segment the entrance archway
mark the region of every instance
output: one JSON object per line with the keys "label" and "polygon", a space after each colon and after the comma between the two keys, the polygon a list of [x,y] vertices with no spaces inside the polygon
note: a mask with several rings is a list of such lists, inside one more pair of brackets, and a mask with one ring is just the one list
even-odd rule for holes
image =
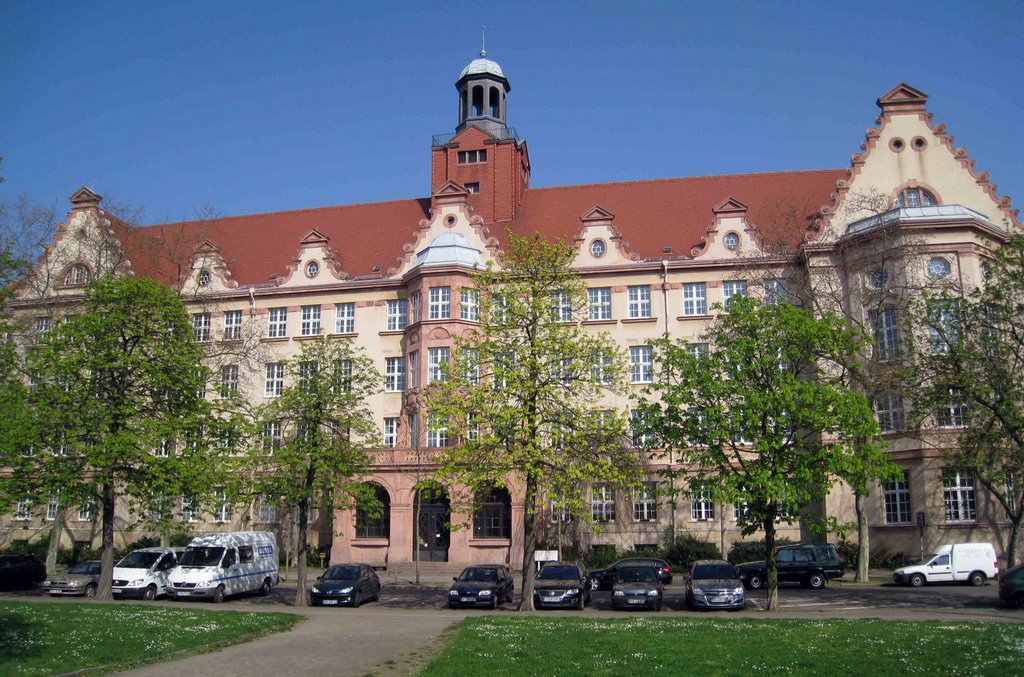
{"label": "entrance archway", "polygon": [[426,562],[447,562],[450,542],[450,502],[446,491],[439,484],[431,482],[420,486],[415,495],[413,521],[417,532],[414,539],[414,558]]}

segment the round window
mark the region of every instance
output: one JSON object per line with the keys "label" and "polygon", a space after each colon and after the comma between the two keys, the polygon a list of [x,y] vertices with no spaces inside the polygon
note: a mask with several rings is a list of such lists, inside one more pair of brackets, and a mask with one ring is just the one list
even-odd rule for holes
{"label": "round window", "polygon": [[725,235],[724,241],[725,247],[733,252],[739,248],[740,241],[739,234],[732,232]]}
{"label": "round window", "polygon": [[594,240],[591,245],[591,253],[593,257],[597,258],[601,258],[605,254],[606,248],[605,243],[601,240]]}
{"label": "round window", "polygon": [[940,257],[934,257],[929,260],[927,268],[929,276],[933,279],[942,279],[948,277],[951,272],[951,265],[947,259]]}
{"label": "round window", "polygon": [[209,270],[202,270],[199,274],[198,278],[198,282],[199,286],[206,286],[210,283],[211,277]]}
{"label": "round window", "polygon": [[316,261],[309,261],[306,266],[306,276],[311,279],[316,277],[319,273],[320,269],[320,264]]}

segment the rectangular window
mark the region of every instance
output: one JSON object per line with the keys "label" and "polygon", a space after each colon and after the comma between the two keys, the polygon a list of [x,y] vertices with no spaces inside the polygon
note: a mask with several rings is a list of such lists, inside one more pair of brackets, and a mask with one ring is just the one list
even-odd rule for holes
{"label": "rectangular window", "polygon": [[477,350],[468,348],[463,348],[460,355],[460,367],[463,379],[470,385],[475,386],[479,384],[480,376],[480,365],[479,354]]}
{"label": "rectangular window", "polygon": [[657,522],[657,510],[656,487],[655,483],[645,483],[634,489],[633,514],[635,522]]}
{"label": "rectangular window", "polygon": [[461,301],[460,316],[462,320],[477,322],[479,315],[480,294],[478,290],[470,288],[463,288],[461,291]]}
{"label": "rectangular window", "polygon": [[335,333],[342,334],[350,334],[355,333],[355,303],[351,302],[341,303],[336,304],[336,314]]}
{"label": "rectangular window", "polygon": [[412,317],[412,322],[417,323],[421,321],[422,317],[421,313],[422,307],[421,301],[422,297],[420,292],[415,292],[410,298]]}
{"label": "rectangular window", "polygon": [[273,338],[282,338],[287,336],[287,308],[280,307],[269,309],[268,337]]}
{"label": "rectangular window", "polygon": [[572,322],[572,306],[570,293],[565,292],[556,292],[552,294],[552,320],[556,322]]}
{"label": "rectangular window", "polygon": [[194,497],[189,497],[183,496],[181,500],[181,517],[184,522],[197,522],[199,518],[199,512],[198,503]]}
{"label": "rectangular window", "polygon": [[908,470],[902,470],[902,476],[883,485],[883,495],[885,515],[886,524],[909,524],[912,520],[909,480],[909,474]]}
{"label": "rectangular window", "polygon": [[615,509],[614,492],[611,486],[607,484],[595,484],[592,489],[591,505],[592,509],[592,517],[594,522],[611,523],[615,521]]}
{"label": "rectangular window", "polygon": [[192,316],[194,334],[196,342],[206,342],[210,341],[210,313],[197,313]]}
{"label": "rectangular window", "polygon": [[699,283],[687,283],[683,285],[683,316],[702,316],[707,314],[707,300],[706,283],[701,282]]}
{"label": "rectangular window", "polygon": [[959,343],[960,334],[959,327],[958,304],[956,300],[934,300],[928,302],[929,341],[933,355],[949,353],[951,347]]}
{"label": "rectangular window", "polygon": [[439,415],[432,413],[428,415],[427,424],[428,424],[427,433],[427,447],[434,448],[440,448],[447,447],[449,442],[448,429],[446,421]]}
{"label": "rectangular window", "polygon": [[629,348],[630,359],[631,383],[651,383],[653,380],[652,350],[650,346],[633,346]]}
{"label": "rectangular window", "polygon": [[875,405],[876,415],[881,429],[883,433],[892,432],[900,432],[904,430],[905,424],[905,416],[902,397],[899,393],[885,393],[875,398]]}
{"label": "rectangular window", "polygon": [[232,503],[228,502],[226,491],[222,490],[218,494],[214,516],[216,521],[220,523],[227,523],[231,522],[233,515],[233,507]]}
{"label": "rectangular window", "polygon": [[588,290],[588,297],[589,307],[588,318],[593,321],[602,320],[608,320],[612,319],[611,288],[593,288]]}
{"label": "rectangular window", "polygon": [[57,515],[60,505],[59,496],[51,494],[47,505],[46,518],[47,521],[52,521],[56,520]]}
{"label": "rectangular window", "polygon": [[494,377],[494,389],[500,390],[508,387],[509,381],[509,375],[513,373],[513,368],[515,364],[515,355],[507,353],[500,353],[495,356]]}
{"label": "rectangular window", "polygon": [[450,349],[446,347],[428,348],[428,383],[441,382],[445,380],[445,376],[442,368],[442,364],[447,365],[450,359]]}
{"label": "rectangular window", "polygon": [[353,360],[346,358],[338,360],[335,364],[335,380],[336,386],[340,392],[348,392],[351,390],[353,381]]}
{"label": "rectangular window", "polygon": [[284,365],[281,363],[267,363],[266,368],[265,397],[272,397],[281,396],[284,386]]}
{"label": "rectangular window", "polygon": [[433,320],[446,319],[450,319],[451,303],[451,292],[450,287],[431,287],[429,292],[428,319]]}
{"label": "rectangular window", "polygon": [[299,387],[302,391],[307,393],[312,391],[319,373],[319,364],[314,361],[305,361],[298,364],[298,383]]}
{"label": "rectangular window", "polygon": [[764,302],[768,305],[780,305],[788,302],[788,296],[783,279],[766,279],[763,284],[764,296]]}
{"label": "rectangular window", "polygon": [[723,304],[726,309],[733,296],[747,296],[747,282],[740,280],[723,281]]}
{"label": "rectangular window", "polygon": [[387,331],[401,331],[405,329],[408,323],[408,302],[404,299],[387,300],[387,314],[386,327]]}
{"label": "rectangular window", "polygon": [[466,441],[475,441],[479,440],[480,432],[480,425],[477,414],[474,412],[468,412],[466,422]]}
{"label": "rectangular window", "polygon": [[628,310],[628,318],[647,318],[651,317],[651,306],[650,287],[646,285],[642,286],[631,286],[627,288]]}
{"label": "rectangular window", "polygon": [[41,335],[46,333],[50,330],[51,324],[51,317],[38,317],[35,321],[35,333]]}
{"label": "rectangular window", "polygon": [[158,458],[169,458],[172,454],[174,444],[173,439],[165,438],[160,440],[157,447],[154,452],[154,456]]}
{"label": "rectangular window", "polygon": [[224,340],[240,340],[242,337],[242,310],[233,310],[224,312]]}
{"label": "rectangular window", "polygon": [[77,521],[92,521],[93,517],[93,501],[87,502],[78,507]]}
{"label": "rectangular window", "polygon": [[708,487],[698,487],[693,489],[691,496],[691,520],[709,522],[715,520],[715,508],[714,495],[712,489]]}
{"label": "rectangular window", "polygon": [[943,493],[945,513],[945,521],[950,522],[976,521],[975,482],[973,472],[969,470],[953,468],[945,468],[943,472]]}
{"label": "rectangular window", "polygon": [[384,417],[383,442],[384,448],[394,448],[398,445],[399,423],[399,417]]}
{"label": "rectangular window", "polygon": [[32,519],[32,502],[24,498],[17,503],[15,514],[15,519],[18,520],[24,521]]}
{"label": "rectangular window", "polygon": [[685,349],[694,359],[701,360],[709,358],[709,344],[705,343],[687,343]]}
{"label": "rectangular window", "polygon": [[320,334],[321,323],[321,307],[317,305],[302,306],[301,313],[301,336],[314,336]]}
{"label": "rectangular window", "polygon": [[469,150],[465,151],[457,151],[457,160],[458,164],[465,164],[486,162],[487,156],[487,150]]}
{"label": "rectangular window", "polygon": [[464,184],[467,190],[471,193],[475,194],[480,192],[480,186],[479,182],[468,182]]}
{"label": "rectangular window", "polygon": [[966,426],[968,419],[968,407],[964,400],[963,390],[956,388],[948,388],[939,386],[938,390],[937,399],[944,402],[937,406],[935,413],[936,422],[939,427],[948,428],[961,428]]}
{"label": "rectangular window", "polygon": [[420,384],[419,357],[419,351],[413,351],[409,353],[408,366],[408,377],[407,382],[410,388],[417,388]]}
{"label": "rectangular window", "polygon": [[871,318],[874,328],[877,360],[891,360],[899,356],[900,349],[899,341],[898,313],[896,308],[886,308],[879,311],[872,311]]}
{"label": "rectangular window", "polygon": [[259,504],[258,517],[258,521],[264,524],[275,523],[277,520],[277,507],[270,500],[265,497],[261,497]]}
{"label": "rectangular window", "polygon": [[591,377],[596,384],[603,385],[611,385],[613,381],[613,375],[612,370],[613,360],[612,355],[603,350],[599,350],[594,353],[594,357],[591,369]]}
{"label": "rectangular window", "polygon": [[385,359],[385,390],[388,392],[401,392],[405,390],[406,376],[406,361],[404,357],[390,357]]}
{"label": "rectangular window", "polygon": [[633,445],[638,448],[644,448],[648,446],[653,442],[654,438],[653,432],[648,429],[646,418],[640,409],[632,409],[630,412],[631,434]]}
{"label": "rectangular window", "polygon": [[225,365],[221,367],[220,390],[220,395],[224,398],[232,398],[237,395],[239,387],[239,372],[238,365]]}
{"label": "rectangular window", "polygon": [[272,452],[281,448],[283,440],[282,431],[282,423],[279,421],[269,421],[264,423],[261,439],[262,449],[266,452]]}

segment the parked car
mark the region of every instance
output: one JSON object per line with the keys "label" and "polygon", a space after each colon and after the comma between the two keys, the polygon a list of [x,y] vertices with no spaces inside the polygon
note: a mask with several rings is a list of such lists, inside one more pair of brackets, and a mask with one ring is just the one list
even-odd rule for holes
{"label": "parked car", "polygon": [[945,582],[962,582],[977,586],[984,585],[987,579],[998,575],[998,563],[993,545],[989,543],[958,543],[938,546],[924,563],[896,569],[893,581],[919,587],[926,583]]}
{"label": "parked car", "polygon": [[[808,588],[817,589],[823,588],[830,579],[838,578],[844,576],[845,566],[836,547],[831,544],[803,544],[780,546],[776,552],[776,568],[779,582],[797,582]],[[767,583],[767,567],[764,561],[740,563],[735,567],[741,581],[750,589],[760,589]]]}
{"label": "parked car", "polygon": [[184,548],[151,547],[131,551],[115,565],[113,570],[112,591],[115,598],[125,597],[139,599],[152,600],[161,595],[167,594],[168,576],[184,552]]}
{"label": "parked car", "polygon": [[222,602],[227,595],[249,592],[257,592],[262,596],[268,595],[272,587],[279,582],[279,557],[275,533],[266,531],[247,531],[247,532],[213,533],[204,534],[193,539],[169,576],[168,595],[178,599],[207,598],[216,603]]}
{"label": "parked car", "polygon": [[670,565],[664,560],[653,558],[628,558],[617,561],[605,569],[594,570],[590,572],[592,590],[611,590],[616,579],[618,571],[623,568],[641,566],[656,568],[660,582],[664,585],[670,584],[673,579]]}
{"label": "parked car", "polygon": [[30,555],[2,555],[0,559],[0,589],[7,589],[30,588],[46,579],[46,569],[44,563],[34,556]]}
{"label": "parked car", "polygon": [[686,579],[686,600],[689,608],[719,609],[740,610],[745,608],[745,593],[743,585],[736,570],[729,562],[721,560],[699,560],[694,562]]}
{"label": "parked car", "polygon": [[448,604],[450,608],[466,606],[485,606],[493,609],[503,602],[511,602],[513,598],[514,583],[511,572],[506,565],[473,565],[464,569],[458,577],[453,578],[453,583],[448,593]]}
{"label": "parked car", "polygon": [[590,580],[585,567],[581,564],[574,562],[546,562],[535,576],[534,593],[534,608],[568,608],[583,609],[590,600],[591,594]]}
{"label": "parked car", "polygon": [[312,605],[336,606],[342,604],[347,604],[357,608],[364,601],[375,601],[379,599],[381,587],[379,577],[370,565],[353,563],[330,566],[310,589],[310,600]]}
{"label": "parked car", "polygon": [[64,575],[52,576],[42,583],[42,587],[52,596],[77,596],[94,597],[96,592],[101,572],[101,561],[86,561],[71,567]]}
{"label": "parked car", "polygon": [[663,589],[658,570],[650,566],[626,566],[618,569],[612,591],[612,603],[613,609],[628,609],[646,608],[660,611],[663,603]]}
{"label": "parked car", "polygon": [[1024,564],[1015,567],[1004,572],[999,575],[998,593],[1001,599],[1017,609],[1024,609]]}

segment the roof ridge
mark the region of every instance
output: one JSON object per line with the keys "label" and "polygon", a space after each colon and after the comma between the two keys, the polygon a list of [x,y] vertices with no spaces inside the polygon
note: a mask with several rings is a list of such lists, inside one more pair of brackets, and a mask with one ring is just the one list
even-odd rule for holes
{"label": "roof ridge", "polygon": [[617,181],[542,187],[531,187],[528,191],[539,191],[562,190],[586,187],[632,184],[646,184],[685,180],[712,179],[746,177],[803,174],[835,172],[845,172],[847,168],[826,168],[820,169],[789,170],[768,172],[753,172],[734,174],[721,174],[643,179]]}
{"label": "roof ridge", "polygon": [[331,205],[298,209],[219,216],[203,219],[194,219],[151,224],[143,227],[155,227],[212,221],[224,221],[236,219],[245,219],[264,216],[274,216],[305,213],[353,207],[374,206],[380,206],[403,203],[429,201],[430,197],[418,197],[375,202],[364,202],[347,204]]}

